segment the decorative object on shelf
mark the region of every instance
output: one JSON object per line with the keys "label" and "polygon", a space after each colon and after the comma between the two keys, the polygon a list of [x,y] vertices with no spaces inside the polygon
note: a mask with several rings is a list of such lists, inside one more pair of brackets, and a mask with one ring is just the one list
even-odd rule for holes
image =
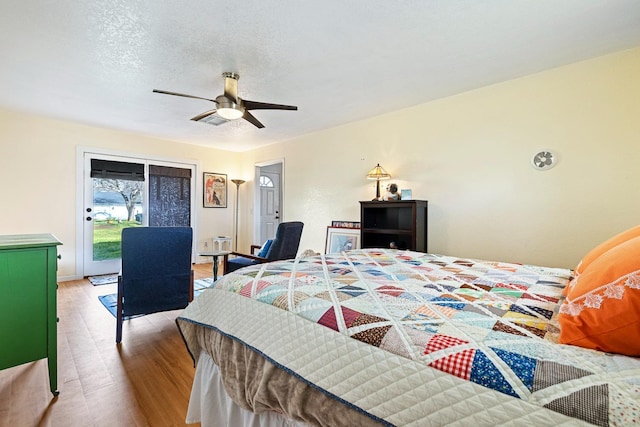
{"label": "decorative object on shelf", "polygon": [[391,178],[391,175],[384,170],[379,163],[374,168],[367,173],[366,178],[369,179],[376,179],[376,197],[372,200],[377,201],[382,200],[380,193],[380,180],[386,180]]}
{"label": "decorative object on shelf", "polygon": [[410,189],[402,189],[401,192],[401,200],[412,200],[412,190]]}
{"label": "decorative object on shelf", "polygon": [[360,247],[360,230],[353,228],[327,227],[327,233],[325,249],[325,254],[336,253],[350,250],[359,249]]}
{"label": "decorative object on shelf", "polygon": [[386,190],[387,192],[385,196],[385,200],[389,201],[393,201],[400,200],[401,196],[398,192],[398,188],[396,184],[395,183],[391,183],[387,185]]}
{"label": "decorative object on shelf", "polygon": [[331,227],[340,228],[354,228],[359,229],[360,227],[360,222],[348,221],[337,221],[333,220],[332,223]]}
{"label": "decorative object on shelf", "polygon": [[203,204],[205,208],[227,208],[227,175],[223,174],[204,172],[203,175]]}
{"label": "decorative object on shelf", "polygon": [[550,150],[542,150],[533,155],[531,162],[532,166],[537,170],[541,171],[551,169],[556,165],[557,161],[557,155]]}
{"label": "decorative object on shelf", "polygon": [[234,250],[237,251],[238,233],[238,222],[239,190],[239,186],[247,181],[240,179],[232,179],[232,181],[236,186],[236,192],[235,215],[235,233],[234,246]]}

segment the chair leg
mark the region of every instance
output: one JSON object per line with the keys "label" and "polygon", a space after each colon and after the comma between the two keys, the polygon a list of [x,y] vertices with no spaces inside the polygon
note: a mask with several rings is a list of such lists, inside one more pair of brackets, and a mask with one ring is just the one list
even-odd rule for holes
{"label": "chair leg", "polygon": [[122,287],[122,276],[118,276],[118,286],[117,297],[116,320],[116,344],[120,344],[122,337],[123,312]]}
{"label": "chair leg", "polygon": [[194,272],[195,271],[191,270],[190,279],[189,299],[189,302],[193,301],[194,297]]}

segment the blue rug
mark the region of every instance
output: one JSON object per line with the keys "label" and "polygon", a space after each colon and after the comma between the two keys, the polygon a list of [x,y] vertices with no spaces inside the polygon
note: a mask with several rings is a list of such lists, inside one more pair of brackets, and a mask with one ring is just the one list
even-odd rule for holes
{"label": "blue rug", "polygon": [[[117,293],[113,293],[115,294],[110,294],[99,296],[98,297],[99,300],[108,311],[116,318],[117,300]],[[200,293],[213,284],[213,278],[205,278],[205,279],[194,280],[194,298],[198,296]],[[134,316],[126,316],[125,319],[127,319],[141,316],[143,315],[138,315]]]}

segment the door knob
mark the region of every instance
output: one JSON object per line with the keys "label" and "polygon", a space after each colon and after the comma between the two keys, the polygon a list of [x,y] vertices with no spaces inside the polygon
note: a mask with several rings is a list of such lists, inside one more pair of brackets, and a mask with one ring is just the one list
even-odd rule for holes
{"label": "door knob", "polygon": [[91,216],[87,216],[86,219],[87,221],[91,221],[92,219],[92,217]]}

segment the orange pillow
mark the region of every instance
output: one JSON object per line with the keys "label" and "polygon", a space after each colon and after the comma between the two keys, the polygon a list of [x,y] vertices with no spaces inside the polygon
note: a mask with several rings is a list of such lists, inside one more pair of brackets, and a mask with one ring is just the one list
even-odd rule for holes
{"label": "orange pillow", "polygon": [[640,225],[639,225],[622,232],[601,243],[586,254],[575,269],[575,274],[580,275],[593,261],[606,252],[618,245],[636,237],[640,237]]}
{"label": "orange pillow", "polygon": [[560,327],[560,343],[633,356],[640,356],[640,237],[635,237],[610,249],[591,262],[575,280],[574,286],[568,291],[568,295],[560,309],[559,319]]}

